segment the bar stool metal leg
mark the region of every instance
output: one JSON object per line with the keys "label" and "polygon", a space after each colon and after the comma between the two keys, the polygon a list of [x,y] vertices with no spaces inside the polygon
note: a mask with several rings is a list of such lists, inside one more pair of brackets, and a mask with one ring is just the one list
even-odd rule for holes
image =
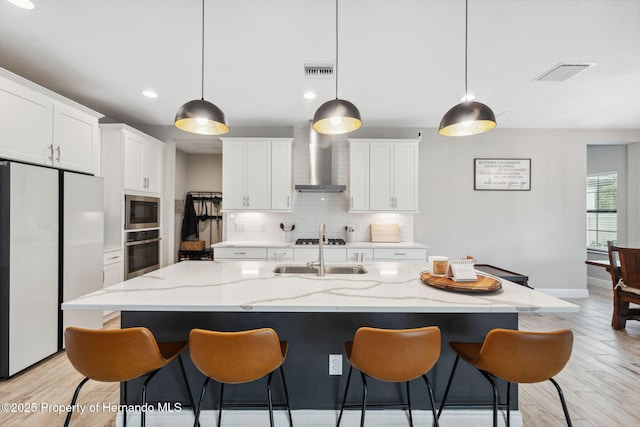
{"label": "bar stool metal leg", "polygon": [[267,386],[268,408],[269,412],[270,426],[274,427],[273,411],[272,394],[271,388],[272,372],[268,375]]}
{"label": "bar stool metal leg", "polygon": [[493,427],[497,427],[497,423],[498,405],[499,398],[497,386],[495,382],[491,376],[485,371],[479,370],[482,374],[490,383],[492,387],[493,391]]}
{"label": "bar stool metal leg", "polygon": [[224,384],[225,383],[221,383],[219,399],[219,403],[217,426],[220,427],[221,425],[221,421],[223,406]]}
{"label": "bar stool metal leg", "polygon": [[[179,364],[184,382],[188,392],[188,396],[191,404],[192,405],[192,409],[195,417],[196,413],[196,407],[192,392],[189,384],[181,354],[179,354],[177,358],[178,358]],[[199,422],[196,418],[196,427],[199,426]]]}
{"label": "bar stool metal leg", "polygon": [[572,427],[572,423],[570,417],[565,399],[562,391],[558,383],[552,378],[551,379],[550,377],[549,382],[550,380],[557,390],[560,398],[563,410],[568,427]]}
{"label": "bar stool metal leg", "polygon": [[293,424],[291,410],[289,400],[289,396],[285,378],[284,371],[283,367],[281,365],[280,368],[279,368],[283,384],[285,394],[286,404],[288,415],[290,426],[291,427],[293,427]]}
{"label": "bar stool metal leg", "polygon": [[448,381],[443,398],[440,405],[437,415],[436,420],[437,418],[438,420],[445,405],[445,404],[452,382],[455,373],[457,368],[460,357],[456,356]]}
{"label": "bar stool metal leg", "polygon": [[336,426],[337,427],[339,427],[343,413],[347,396],[348,391],[349,389],[351,377],[353,369],[352,365],[351,367],[350,365],[347,380],[347,381],[344,394],[340,411],[338,420]]}
{"label": "bar stool metal leg", "polygon": [[413,427],[413,425],[412,410],[411,403],[410,384],[408,380],[406,383],[405,381],[406,386],[406,390],[407,396],[408,407],[409,423],[410,427]]}
{"label": "bar stool metal leg", "polygon": [[206,377],[203,383],[202,387],[201,392],[196,410],[195,416],[194,427],[198,427],[197,426],[199,422],[199,416],[201,411],[202,403],[204,398],[208,383],[209,383],[210,379],[209,377]]}
{"label": "bar stool metal leg", "polygon": [[365,374],[361,372],[361,374],[363,385],[363,392],[362,405],[361,418],[361,422],[360,427],[364,427],[366,408],[366,401],[368,388],[367,385],[366,378]]}
{"label": "bar stool metal leg", "polygon": [[148,376],[144,382],[143,385],[141,395],[141,404],[142,402],[141,411],[141,427],[145,427],[146,423],[146,408],[145,410],[146,402],[146,389],[148,384],[152,378],[156,375],[159,370],[160,369],[158,369],[149,374]]}
{"label": "bar stool metal leg", "polygon": [[73,409],[77,400],[81,387],[90,379],[87,377],[80,382],[75,391],[70,405],[70,410],[67,414],[67,416],[64,425],[66,427],[68,427],[71,418],[73,413]]}
{"label": "bar stool metal leg", "polygon": [[430,383],[426,375],[422,375],[423,380],[424,379],[427,389],[431,405],[432,410],[433,422],[433,426],[438,427],[439,427],[438,419],[438,415],[436,414],[436,410],[434,397],[432,388]]}

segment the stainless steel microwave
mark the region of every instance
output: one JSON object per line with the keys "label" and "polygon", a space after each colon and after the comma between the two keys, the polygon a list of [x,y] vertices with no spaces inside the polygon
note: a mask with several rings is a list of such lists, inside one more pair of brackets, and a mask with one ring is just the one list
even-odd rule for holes
{"label": "stainless steel microwave", "polygon": [[134,195],[125,195],[125,229],[130,230],[152,228],[160,228],[160,198]]}

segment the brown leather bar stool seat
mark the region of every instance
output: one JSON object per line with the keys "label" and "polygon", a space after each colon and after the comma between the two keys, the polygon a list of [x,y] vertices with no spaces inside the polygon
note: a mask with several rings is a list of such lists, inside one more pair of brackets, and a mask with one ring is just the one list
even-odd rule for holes
{"label": "brown leather bar stool seat", "polygon": [[571,356],[573,341],[573,334],[571,330],[566,329],[550,332],[533,332],[503,329],[494,329],[489,332],[483,343],[450,342],[450,346],[457,355],[448,382],[438,413],[438,418],[444,407],[456,368],[460,358],[479,370],[482,375],[489,381],[493,389],[493,425],[497,427],[497,417],[499,397],[494,377],[507,381],[507,397],[506,401],[507,417],[507,425],[510,425],[510,383],[536,383],[549,380],[555,387],[559,395],[566,421],[568,426],[572,426],[564,396],[560,387],[553,377],[564,368]]}
{"label": "brown leather bar stool seat", "polygon": [[441,336],[440,329],[436,326],[429,326],[420,328],[395,330],[366,327],[359,328],[355,333],[354,340],[345,343],[345,351],[350,364],[348,377],[337,425],[339,427],[344,410],[353,368],[360,370],[363,386],[363,396],[361,406],[361,426],[364,426],[367,394],[367,376],[383,381],[397,383],[406,382],[407,404],[403,406],[408,408],[410,425],[413,426],[409,381],[422,377],[425,382],[429,396],[435,426],[438,425],[432,387],[426,375],[439,359],[441,348]]}
{"label": "brown leather bar stool seat", "polygon": [[[97,330],[69,327],[65,331],[65,343],[67,356],[74,368],[85,377],[76,388],[71,403],[71,410],[66,416],[65,426],[68,426],[81,388],[89,379],[105,382],[125,382],[142,376],[147,375],[142,388],[142,401],[141,426],[145,426],[145,415],[146,391],[147,385],[160,369],[177,358],[180,364],[182,374],[189,397],[195,413],[195,406],[180,353],[186,346],[187,342],[177,342],[157,343],[151,331],[143,327],[138,327],[110,330]],[[126,386],[123,398],[126,405]],[[126,427],[126,410],[123,414]]]}
{"label": "brown leather bar stool seat", "polygon": [[[287,341],[280,341],[276,332],[271,327],[252,330],[233,332],[223,332],[198,329],[194,329],[190,332],[189,339],[190,356],[194,364],[206,377],[203,384],[196,412],[196,423],[198,420],[207,386],[211,378],[221,384],[217,425],[220,426],[222,415],[224,384],[236,384],[252,382],[268,375],[267,386],[267,391],[270,425],[274,426],[273,411],[274,406],[285,406],[288,412],[289,424],[293,426],[289,401],[283,366],[288,348]],[[279,370],[284,388],[285,400],[284,405],[273,405],[272,398],[271,381],[274,370]],[[246,406],[244,405],[225,405],[229,406]]]}

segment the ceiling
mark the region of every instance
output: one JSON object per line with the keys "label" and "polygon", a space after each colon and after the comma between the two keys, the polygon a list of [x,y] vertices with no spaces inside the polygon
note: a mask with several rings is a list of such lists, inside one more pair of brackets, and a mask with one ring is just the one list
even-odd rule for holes
{"label": "ceiling", "polygon": [[[500,128],[526,128],[640,129],[640,64],[640,0],[469,0],[468,87],[478,100],[492,107]],[[136,126],[165,126],[181,145],[194,136],[171,128],[179,105],[201,96],[201,0],[111,0],[107,1],[33,0],[35,10],[24,10],[0,0],[0,66],[91,108],[112,119]],[[307,78],[303,72],[304,65],[335,62],[335,2],[331,0],[206,0],[204,97],[225,111],[230,128],[299,126],[309,121],[319,105],[335,97],[335,78]],[[444,113],[464,95],[464,49],[465,9],[463,0],[341,0],[339,4],[339,47],[338,96],[356,104],[361,112],[365,128],[396,127],[437,128]],[[598,63],[590,68],[563,82],[540,82],[535,79],[559,63]],[[147,88],[158,92],[158,99],[148,99],[140,93]],[[310,89],[317,93],[316,100],[306,100],[302,94]]]}

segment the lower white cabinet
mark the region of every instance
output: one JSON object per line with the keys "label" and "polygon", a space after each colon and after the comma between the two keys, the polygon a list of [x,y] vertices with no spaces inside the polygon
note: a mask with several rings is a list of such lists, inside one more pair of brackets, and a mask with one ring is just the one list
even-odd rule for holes
{"label": "lower white cabinet", "polygon": [[364,262],[373,261],[374,257],[374,250],[365,248],[352,248],[347,250],[347,262]]}
{"label": "lower white cabinet", "polygon": [[117,250],[115,251],[105,252],[104,257],[103,282],[103,287],[107,287],[124,281],[124,250]]}
{"label": "lower white cabinet", "polygon": [[375,248],[373,251],[373,261],[426,261],[426,249],[420,248]]}
{"label": "lower white cabinet", "polygon": [[[304,262],[317,261],[319,256],[319,250],[317,246],[309,248],[294,248],[294,261],[299,262]],[[346,262],[346,248],[327,248],[325,245],[323,253],[325,263],[336,262]]]}
{"label": "lower white cabinet", "polygon": [[214,261],[235,260],[267,260],[267,247],[223,247],[221,248],[214,248]]}
{"label": "lower white cabinet", "polygon": [[277,261],[294,260],[294,248],[279,248],[273,247],[271,248],[267,248],[267,260],[272,261]]}

